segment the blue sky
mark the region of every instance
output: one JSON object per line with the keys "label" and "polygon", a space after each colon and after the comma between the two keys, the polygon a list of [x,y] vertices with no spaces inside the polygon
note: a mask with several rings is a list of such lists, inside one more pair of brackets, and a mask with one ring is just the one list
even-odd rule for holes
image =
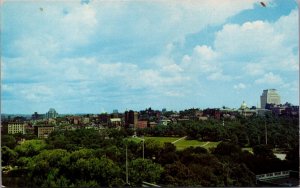
{"label": "blue sky", "polygon": [[258,0],[214,0],[182,1],[178,0],[128,1],[115,0],[111,1],[92,0],[48,1],[13,1],[6,0],[1,3],[1,113],[45,113],[51,106],[59,113],[93,113],[110,112],[114,109],[121,111],[128,109],[139,110],[149,107],[156,109],[181,110],[187,108],[227,107],[238,108],[244,99],[249,106],[256,106],[263,89],[273,88],[277,89],[283,103],[299,104],[299,66],[298,11],[297,0],[263,0],[268,7],[262,7]]}

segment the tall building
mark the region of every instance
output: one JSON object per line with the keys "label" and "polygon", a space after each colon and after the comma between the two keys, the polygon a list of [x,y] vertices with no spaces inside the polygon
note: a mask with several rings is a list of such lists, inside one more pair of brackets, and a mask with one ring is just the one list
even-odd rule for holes
{"label": "tall building", "polygon": [[46,118],[55,118],[59,115],[58,114],[55,110],[54,108],[50,108],[48,112],[46,114]]}
{"label": "tall building", "polygon": [[265,109],[267,103],[268,104],[273,104],[278,105],[282,102],[280,102],[280,97],[276,90],[277,89],[266,89],[268,90],[263,90],[263,92],[261,96],[260,95],[261,107],[263,109]]}
{"label": "tall building", "polygon": [[135,112],[131,110],[130,111],[126,111],[125,114],[125,126],[127,127],[136,128],[138,125],[138,112]]}
{"label": "tall building", "polygon": [[111,118],[119,118],[119,115],[118,110],[114,109],[116,110],[113,110],[113,112],[111,116],[113,117]]}

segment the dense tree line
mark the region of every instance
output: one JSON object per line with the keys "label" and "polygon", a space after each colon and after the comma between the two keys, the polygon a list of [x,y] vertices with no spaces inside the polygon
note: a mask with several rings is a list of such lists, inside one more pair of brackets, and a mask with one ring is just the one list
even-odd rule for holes
{"label": "dense tree line", "polygon": [[210,119],[206,121],[187,121],[175,123],[171,123],[166,126],[161,125],[153,128],[140,129],[136,132],[140,135],[155,136],[188,136],[189,139],[194,139],[202,141],[230,141],[244,147],[251,147],[262,144],[265,144],[266,133],[267,131],[267,144],[275,148],[293,148],[298,145],[299,141],[299,119],[291,117],[276,117],[271,115],[266,117],[255,116],[248,118],[240,117],[233,120],[231,119],[224,119],[224,127],[223,124],[223,120]]}
{"label": "dense tree line", "polygon": [[[144,155],[146,159],[142,158],[142,143],[136,143],[127,138],[134,133],[129,129],[106,129],[99,131],[84,129],[80,129],[73,131],[55,131],[45,140],[30,139],[18,145],[20,135],[5,135],[1,137],[2,145],[2,166],[12,166],[11,170],[3,173],[3,183],[12,186],[55,187],[73,187],[126,186],[125,148],[128,147],[128,166],[129,182],[131,186],[141,186],[142,181],[168,186],[255,186],[255,174],[259,174],[284,170],[298,170],[299,160],[298,130],[294,119],[270,118],[265,119],[257,117],[251,120],[242,118],[237,120],[227,120],[224,127],[216,120],[212,120],[200,122],[186,122],[137,131],[138,134],[153,135],[158,136],[167,135],[171,136],[176,135],[183,136],[187,135],[192,139],[216,141],[222,141],[217,147],[209,150],[199,147],[179,150],[171,143],[162,143],[150,139],[145,141]],[[287,150],[286,160],[280,160],[275,157],[272,150],[277,145]],[[263,145],[265,121],[268,129],[268,145]],[[253,154],[240,148],[246,145],[253,146]],[[278,138],[283,143],[277,142]]]}

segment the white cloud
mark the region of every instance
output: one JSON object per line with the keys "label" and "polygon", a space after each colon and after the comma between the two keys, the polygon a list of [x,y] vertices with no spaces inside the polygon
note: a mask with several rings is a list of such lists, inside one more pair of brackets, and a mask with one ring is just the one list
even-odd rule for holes
{"label": "white cloud", "polygon": [[232,79],[231,76],[227,75],[225,75],[221,72],[223,71],[219,71],[217,72],[212,73],[206,78],[209,80],[216,80],[223,81],[227,81]]}
{"label": "white cloud", "polygon": [[162,71],[166,73],[176,74],[182,72],[183,72],[183,70],[179,65],[175,64],[169,64],[171,65],[164,66],[162,67]]}
{"label": "white cloud", "polygon": [[53,95],[54,93],[52,89],[44,85],[33,85],[30,87],[26,87],[26,86],[22,88],[20,92],[20,93],[25,96],[23,97],[30,101],[37,102],[46,101],[50,99]]}
{"label": "white cloud", "polygon": [[299,91],[299,82],[297,81],[291,81],[293,82],[283,84],[281,87],[282,88],[285,90],[286,90],[290,91],[295,92]]}
{"label": "white cloud", "polygon": [[243,69],[244,72],[249,75],[260,75],[264,74],[264,66],[260,64],[256,63],[250,63],[246,65]]}
{"label": "white cloud", "polygon": [[208,73],[217,72],[219,68],[219,63],[218,63],[216,58],[217,56],[215,52],[209,47],[205,45],[203,46],[198,46],[198,45],[193,49],[193,53],[191,56],[187,55],[184,55],[182,62],[182,67],[190,72],[197,72]]}
{"label": "white cloud", "polygon": [[222,53],[223,57],[236,59],[237,58],[241,59],[245,57],[249,57],[255,60],[259,57],[270,55],[280,47],[282,39],[281,35],[276,35],[273,28],[269,24],[262,21],[255,21],[253,22],[247,22],[242,25],[233,24],[229,24],[225,25],[221,31],[217,32],[215,41],[214,45],[216,49],[219,53]]}
{"label": "white cloud", "polygon": [[211,47],[204,45],[202,46],[197,46],[194,48],[194,52],[202,59],[200,60],[207,60],[205,61],[213,60],[217,56],[215,52],[211,49]]}
{"label": "white cloud", "polygon": [[299,63],[298,62],[298,41],[297,10],[293,10],[289,15],[283,16],[278,20],[272,23],[259,20],[251,22],[246,22],[241,25],[235,24],[227,24],[223,26],[222,30],[218,31],[214,43],[214,49],[221,57],[222,61],[237,61],[237,63],[251,62],[244,68],[255,72],[248,72],[248,74],[257,75],[261,74],[266,71],[282,70],[289,71],[297,71]]}
{"label": "white cloud", "polygon": [[242,83],[240,83],[233,86],[233,88],[237,90],[245,89],[246,87],[246,85]]}
{"label": "white cloud", "polygon": [[[217,33],[213,45],[193,44],[194,48],[190,52],[182,51],[176,51],[192,44],[186,44],[185,37],[190,34],[195,34],[208,26],[222,25],[229,18],[244,10],[252,9],[257,0],[234,1],[230,0],[184,1],[154,1],[138,3],[134,1],[119,2],[93,1],[87,4],[82,5],[78,2],[63,1],[51,3],[36,2],[29,5],[16,7],[9,2],[4,15],[3,36],[11,36],[7,40],[1,74],[5,84],[12,83],[4,87],[5,92],[10,92],[15,100],[19,97],[11,93],[23,92],[19,99],[24,98],[29,101],[86,101],[99,106],[103,103],[113,101],[122,104],[130,104],[133,100],[137,103],[148,97],[151,98],[155,95],[168,98],[187,96],[188,99],[204,93],[207,85],[223,81],[233,81],[228,85],[237,89],[244,89],[250,85],[246,80],[248,75],[255,76],[265,75],[254,82],[260,84],[267,83],[271,84],[279,83],[284,84],[283,79],[286,72],[298,70],[298,42],[296,18],[298,14],[296,10],[272,23],[260,21],[247,22],[243,24],[227,24]],[[39,7],[44,7],[44,12],[39,11]],[[141,50],[141,53],[135,53],[135,50]],[[233,83],[238,77],[239,83]]]}
{"label": "white cloud", "polygon": [[271,72],[268,73],[263,76],[263,77],[256,80],[255,81],[256,84],[273,84],[278,85],[283,84],[283,82],[282,78],[278,75],[276,75]]}

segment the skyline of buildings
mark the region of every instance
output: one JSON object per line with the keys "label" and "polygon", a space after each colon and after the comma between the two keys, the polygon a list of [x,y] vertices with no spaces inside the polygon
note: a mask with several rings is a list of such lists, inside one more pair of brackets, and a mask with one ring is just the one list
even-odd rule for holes
{"label": "skyline of buildings", "polygon": [[[280,105],[281,103],[281,97],[277,91],[277,89],[264,89],[259,99],[260,99],[260,105],[259,103],[255,104],[251,104],[250,107],[261,108],[259,109],[264,109],[266,108],[266,104],[272,105],[272,104],[276,105]],[[38,112],[34,112],[34,114],[32,114],[32,118],[35,119],[39,119],[43,117],[44,116],[48,118],[54,118],[58,116],[59,115],[54,108],[51,107],[45,114],[39,114]],[[180,110],[192,108],[206,109],[209,108],[221,108],[225,107],[228,108],[237,109],[241,108],[240,103],[236,104],[238,105],[233,105],[236,107],[221,105],[223,106],[216,107],[212,106],[204,108],[202,108],[195,106],[190,107],[181,109]],[[96,112],[96,113],[97,114],[106,113],[118,114],[119,113],[118,109],[114,109],[110,112],[107,111],[103,112]],[[127,108],[123,110],[119,110],[121,111],[120,112],[124,112],[124,113],[129,110],[126,109],[132,109],[129,111],[138,111],[147,108],[147,106],[143,107],[145,108],[139,109]],[[59,113],[62,114],[94,114],[95,113],[85,112],[81,112],[77,113]],[[167,110],[178,111],[170,108],[164,107],[160,110],[165,111]],[[242,100],[242,105],[246,105],[247,100]],[[138,123],[133,123],[133,119],[131,123],[130,119],[130,124],[134,124],[136,125]],[[297,104],[292,104],[292,105],[296,106],[300,106]],[[131,113],[130,118],[131,120],[133,116]],[[11,114],[9,113],[2,113],[1,111],[1,114]],[[289,104],[289,101],[284,102]],[[152,108],[151,104],[149,107]]]}
{"label": "skyline of buildings", "polygon": [[238,108],[231,108],[224,106],[221,108],[212,108],[200,109],[198,108],[182,109],[179,112],[170,110],[163,108],[160,110],[154,110],[150,107],[143,110],[138,111],[130,109],[120,113],[119,110],[115,109],[110,113],[91,114],[73,115],[69,115],[59,114],[54,108],[50,108],[49,111],[44,114],[40,114],[35,112],[30,116],[26,117],[20,116],[13,116],[1,114],[1,125],[4,124],[1,130],[5,133],[9,134],[22,133],[20,134],[34,133],[39,138],[47,138],[50,133],[56,129],[54,127],[67,130],[74,130],[80,128],[93,129],[98,130],[106,128],[118,128],[123,127],[136,129],[137,128],[141,129],[158,126],[158,125],[165,126],[171,123],[177,123],[183,121],[205,121],[211,118],[218,120],[230,119],[234,119],[241,116],[246,118],[254,116],[265,116],[268,114],[272,114],[276,116],[299,117],[299,106],[288,103],[282,104],[280,102],[280,96],[276,89],[265,89],[260,97],[261,101],[261,109],[257,106],[248,106],[244,100]]}

